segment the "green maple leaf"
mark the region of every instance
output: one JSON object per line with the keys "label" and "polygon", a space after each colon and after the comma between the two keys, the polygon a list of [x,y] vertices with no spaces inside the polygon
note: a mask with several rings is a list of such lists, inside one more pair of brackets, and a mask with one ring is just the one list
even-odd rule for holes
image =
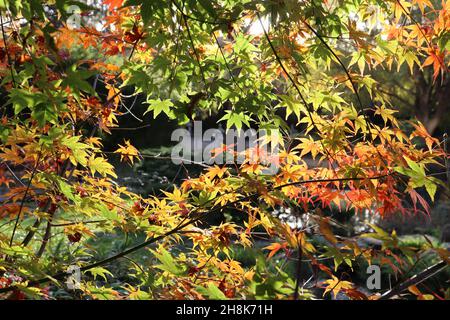
{"label": "green maple leaf", "polygon": [[174,106],[172,102],[168,99],[164,100],[158,99],[150,99],[146,102],[150,105],[149,106],[145,112],[144,115],[151,111],[153,111],[153,116],[154,120],[161,112],[164,112],[170,119],[172,116],[171,107],[173,107]]}
{"label": "green maple leaf", "polygon": [[234,125],[239,131],[242,127],[243,122],[247,127],[250,127],[250,123],[248,122],[252,119],[250,117],[242,112],[240,113],[236,113],[230,110],[226,110],[226,115],[222,117],[219,121],[227,120],[226,125],[227,129],[229,129]]}

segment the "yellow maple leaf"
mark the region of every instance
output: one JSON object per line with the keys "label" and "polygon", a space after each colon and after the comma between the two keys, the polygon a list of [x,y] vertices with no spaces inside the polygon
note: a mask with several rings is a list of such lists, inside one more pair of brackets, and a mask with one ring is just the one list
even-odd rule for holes
{"label": "yellow maple leaf", "polygon": [[216,165],[213,167],[209,168],[207,173],[204,175],[207,177],[211,180],[215,178],[215,177],[222,178],[225,173],[226,173],[228,169],[226,167],[220,168],[220,167]]}
{"label": "yellow maple leaf", "polygon": [[113,153],[119,153],[120,155],[121,162],[124,158],[132,164],[134,163],[134,158],[139,158],[139,152],[128,140],[124,140],[125,144],[123,145],[119,144],[119,148]]}
{"label": "yellow maple leaf", "polygon": [[313,158],[314,159],[321,150],[321,148],[320,144],[315,141],[310,137],[311,138],[301,138],[297,139],[302,143],[300,143],[292,150],[301,149],[302,151],[299,157],[302,157],[310,152]]}
{"label": "yellow maple leaf", "polygon": [[164,191],[162,192],[168,197],[166,198],[173,202],[178,203],[184,201],[187,197],[187,195],[182,193],[180,189],[179,189],[175,186],[173,191],[172,193]]}
{"label": "yellow maple leaf", "polygon": [[335,297],[342,290],[348,289],[352,289],[354,285],[350,282],[346,281],[342,281],[335,276],[333,274],[332,279],[329,279],[323,282],[329,285],[326,287],[323,295],[324,295],[328,292],[332,291],[334,296]]}

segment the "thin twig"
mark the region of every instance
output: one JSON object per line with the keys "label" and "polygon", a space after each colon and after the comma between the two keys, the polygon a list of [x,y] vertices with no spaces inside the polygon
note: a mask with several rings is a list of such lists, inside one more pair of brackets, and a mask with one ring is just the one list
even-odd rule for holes
{"label": "thin twig", "polygon": [[445,269],[448,265],[447,261],[442,261],[434,265],[413,276],[407,280],[401,283],[385,293],[380,297],[380,300],[384,300],[389,299],[401,293],[406,290],[409,286],[417,285]]}
{"label": "thin twig", "polygon": [[42,153],[40,152],[33,170],[32,172],[26,188],[25,193],[21,201],[21,202],[18,214],[17,212],[17,217],[15,223],[10,240],[9,245],[12,246],[15,234],[20,218],[28,192],[31,186],[34,176],[37,171],[37,167],[39,166],[40,158],[41,160]]}
{"label": "thin twig", "polygon": [[[161,235],[150,239],[135,246],[110,257],[93,263],[80,268],[80,271],[85,271],[106,264],[124,256],[146,247],[171,235],[183,230],[184,228],[193,224],[201,220],[206,214],[210,214],[216,212],[220,212],[227,207],[250,199],[258,195],[260,193],[256,192],[226,204],[210,210],[207,212],[199,212],[200,207],[196,209],[184,218],[176,227]],[[309,183],[334,182],[345,181],[355,181],[380,179],[388,175],[379,175],[381,176],[376,176],[361,178],[341,178],[329,179],[307,180],[299,181],[277,186],[270,189],[273,191],[292,185],[299,185]],[[67,272],[60,272],[51,277],[47,277],[37,280],[29,282],[28,286],[34,286],[51,281],[53,279],[59,280],[67,276]],[[3,288],[0,288],[0,293],[8,292],[16,289],[15,285]],[[208,199],[207,203],[211,202],[217,198]],[[195,214],[197,217],[190,217]]]}

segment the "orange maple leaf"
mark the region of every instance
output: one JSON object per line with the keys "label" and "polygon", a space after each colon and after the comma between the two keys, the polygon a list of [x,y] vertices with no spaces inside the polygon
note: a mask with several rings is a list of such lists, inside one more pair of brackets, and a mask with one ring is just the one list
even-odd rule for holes
{"label": "orange maple leaf", "polygon": [[107,5],[111,11],[114,9],[115,9],[122,6],[123,2],[123,0],[103,0],[103,4]]}
{"label": "orange maple leaf", "polygon": [[139,158],[139,151],[127,140],[125,140],[125,145],[120,145],[119,143],[119,148],[113,153],[119,153],[121,161],[125,158],[128,161],[132,164],[134,163],[134,158]]}
{"label": "orange maple leaf", "polygon": [[422,66],[423,67],[433,64],[434,73],[433,74],[433,81],[435,81],[439,74],[440,73],[444,73],[445,70],[446,72],[446,67],[444,61],[444,53],[439,51],[439,49],[432,49],[434,50],[429,50],[429,55],[425,61],[424,62]]}
{"label": "orange maple leaf", "polygon": [[268,255],[267,259],[269,259],[275,255],[280,249],[286,249],[288,244],[289,243],[285,242],[281,244],[279,243],[273,243],[270,245],[263,248],[264,249],[271,250],[269,254]]}

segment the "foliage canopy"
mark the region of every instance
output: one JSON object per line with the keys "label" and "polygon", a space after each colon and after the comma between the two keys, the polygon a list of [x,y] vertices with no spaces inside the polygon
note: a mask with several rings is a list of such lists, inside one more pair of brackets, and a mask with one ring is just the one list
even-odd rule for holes
{"label": "foliage canopy", "polygon": [[[79,265],[84,275],[79,292],[81,297],[142,299],[313,298],[312,292],[302,288],[301,269],[293,279],[275,259],[301,260],[322,276],[326,295],[342,293],[353,299],[376,299],[378,295],[366,296],[337,270],[346,264],[351,269],[357,260],[384,265],[401,274],[417,261],[421,253],[401,244],[395,233],[389,234],[373,225],[373,233],[347,237],[335,235],[337,223],[322,213],[327,207],[382,215],[427,213],[441,182],[428,173],[430,165],[441,165],[447,156],[440,142],[428,134],[422,123],[397,119],[389,97],[380,92],[371,74],[375,69],[393,73],[402,68],[432,68],[436,83],[447,77],[449,40],[450,2],[423,0],[362,0],[286,1],[182,0],[160,1],[126,0],[104,0],[105,17],[97,9],[77,1],[25,1],[1,0],[0,71],[3,103],[0,130],[1,185],[7,188],[1,196],[0,217],[0,295],[46,297],[45,284],[62,285],[68,265]],[[222,114],[221,122],[228,128],[254,127],[282,132],[278,174],[264,176],[263,169],[273,159],[255,149],[246,152],[258,155],[258,164],[208,166],[200,176],[187,178],[181,185],[152,196],[137,195],[114,181],[117,176],[109,158],[115,154],[132,164],[142,156],[128,140],[111,153],[104,150],[100,133],[113,134],[121,116],[132,114],[139,119],[148,113],[154,118],[177,121],[180,125],[215,114]],[[106,258],[95,253],[95,243],[103,236],[118,234],[144,234],[146,239],[132,247],[127,243]],[[261,233],[271,241],[251,266],[236,260],[237,252],[253,246]],[[274,210],[283,210],[309,220],[308,225],[294,226],[272,215]],[[129,271],[118,286],[113,263],[126,263]],[[380,250],[362,245],[360,239],[370,236],[383,242]],[[218,224],[209,224],[207,218],[229,212],[235,217]],[[435,251],[443,261],[448,261],[448,252],[431,244],[422,249]],[[434,297],[416,288],[410,292],[422,299]],[[135,259],[132,253],[145,249],[147,259]],[[321,262],[328,258],[334,261],[334,269]],[[294,123],[298,134],[290,134],[289,123]],[[144,106],[135,106],[136,96],[145,101]],[[312,241],[319,234],[323,241]]]}

